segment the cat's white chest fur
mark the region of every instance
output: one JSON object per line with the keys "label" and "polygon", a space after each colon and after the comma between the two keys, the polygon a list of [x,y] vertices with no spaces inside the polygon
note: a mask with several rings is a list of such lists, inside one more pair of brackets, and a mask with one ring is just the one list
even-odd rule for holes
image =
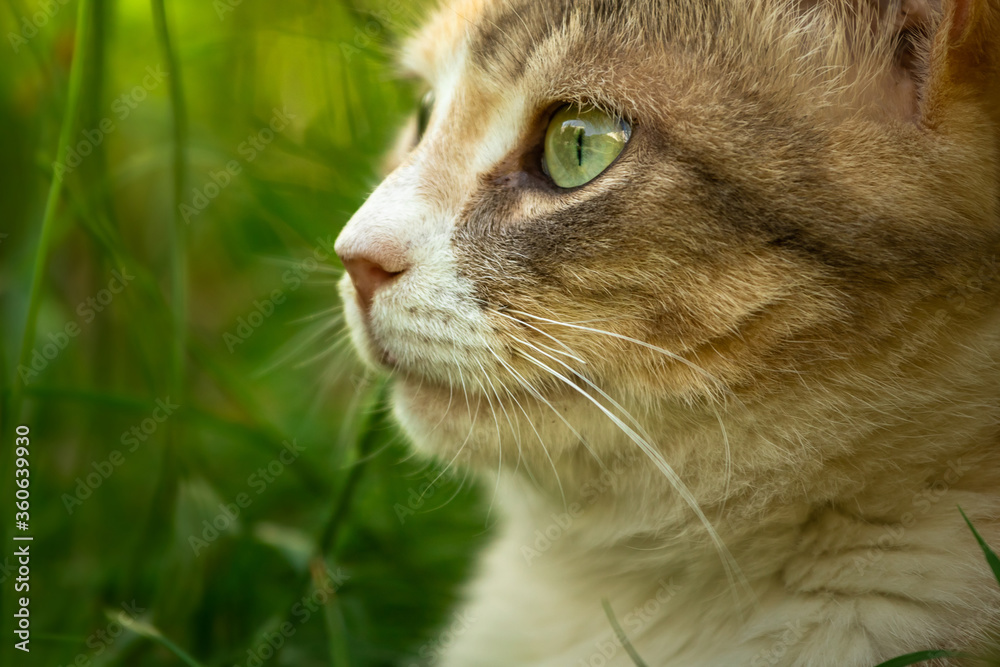
{"label": "cat's white chest fur", "polygon": [[[909,525],[864,526],[839,536],[830,532],[852,522],[840,516],[813,517],[811,529],[759,527],[769,547],[766,552],[736,554],[745,572],[751,573],[746,589],[728,580],[716,553],[679,546],[615,547],[610,528],[606,548],[594,547],[601,537],[574,533],[595,529],[581,512],[562,510],[529,517],[519,499],[507,498],[518,511],[506,520],[486,553],[478,575],[468,591],[470,602],[457,610],[440,667],[630,667],[636,664],[605,612],[608,603],[621,630],[645,665],[669,667],[869,667],[918,647],[963,646],[984,637],[1000,602],[1000,591],[990,591],[983,561],[955,514],[951,502],[936,502],[932,491],[915,507],[920,519]],[[945,491],[942,496],[974,506],[981,501],[970,494]],[[952,468],[960,476],[963,463]]]}

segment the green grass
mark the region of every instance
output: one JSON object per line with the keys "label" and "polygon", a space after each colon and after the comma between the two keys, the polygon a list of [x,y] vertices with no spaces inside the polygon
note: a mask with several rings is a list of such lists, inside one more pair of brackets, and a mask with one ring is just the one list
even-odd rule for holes
{"label": "green grass", "polygon": [[[61,6],[16,51],[6,36],[19,33],[41,5],[10,0],[0,12],[6,51],[0,73],[0,118],[7,132],[0,157],[0,429],[3,445],[2,497],[11,499],[14,426],[31,427],[31,655],[24,656],[6,639],[0,646],[0,664],[59,666],[80,658],[96,665],[245,665],[255,655],[274,665],[410,665],[445,623],[486,533],[484,502],[476,488],[445,475],[423,507],[399,520],[395,508],[437,473],[413,458],[389,418],[380,385],[354,362],[337,322],[336,257],[309,264],[358,207],[377,178],[382,153],[414,101],[415,91],[395,79],[389,55],[401,30],[416,21],[419,9],[376,0],[348,3],[240,3],[219,14],[212,2],[80,0]],[[290,121],[251,157],[244,142],[268,126],[278,109]],[[277,289],[282,298],[237,345],[229,339]],[[287,440],[305,449],[267,482],[256,471],[275,464]],[[87,305],[107,290],[115,272],[132,277],[107,305]],[[191,540],[217,519],[224,528],[195,555]],[[4,582],[1,612],[8,630],[16,600],[10,580]],[[220,518],[219,504],[235,504],[242,493],[252,500],[233,521]],[[179,205],[193,203],[196,192],[213,194],[206,206],[187,221]],[[53,340],[66,344],[36,372],[30,364]],[[90,150],[74,168],[57,170],[84,141]],[[216,192],[212,187],[233,159],[241,170]],[[13,543],[13,507],[4,505],[5,544]],[[159,401],[178,405],[161,424],[153,419]],[[90,490],[79,483],[96,473],[101,484]],[[61,341],[69,324],[80,330]]]}

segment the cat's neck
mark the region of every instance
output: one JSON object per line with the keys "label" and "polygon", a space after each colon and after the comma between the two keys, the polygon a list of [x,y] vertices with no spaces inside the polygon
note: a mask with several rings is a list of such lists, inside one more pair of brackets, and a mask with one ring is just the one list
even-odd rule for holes
{"label": "cat's neck", "polygon": [[997,489],[1000,377],[992,361],[1000,357],[1000,322],[979,322],[980,347],[938,344],[925,350],[925,364],[908,363],[891,375],[873,364],[870,375],[894,378],[893,392],[853,371],[854,382],[821,387],[791,384],[787,393],[723,416],[712,410],[682,430],[666,431],[655,422],[648,431],[663,435],[658,448],[690,493],[688,497],[627,437],[602,450],[632,452],[599,460],[589,451],[548,471],[540,468],[531,480],[521,470],[507,478],[503,502],[522,537],[522,558],[567,559],[581,568],[598,567],[607,575],[616,562],[627,563],[625,574],[634,573],[637,562],[662,575],[698,568],[706,579],[720,576],[719,546],[723,543],[737,562],[750,562],[762,577],[774,574],[756,565],[770,561],[775,572],[783,566],[775,554],[795,551],[812,526],[831,514],[842,515],[845,532],[855,524],[903,525],[929,513],[929,501],[948,523],[963,528],[957,506],[965,498]]}

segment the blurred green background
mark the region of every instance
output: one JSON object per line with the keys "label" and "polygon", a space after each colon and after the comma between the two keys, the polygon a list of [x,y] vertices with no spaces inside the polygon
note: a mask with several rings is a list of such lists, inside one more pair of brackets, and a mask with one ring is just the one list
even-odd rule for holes
{"label": "blurred green background", "polygon": [[[412,457],[389,419],[378,386],[353,359],[338,310],[339,261],[328,252],[341,227],[377,182],[381,156],[421,92],[394,78],[393,48],[426,11],[420,4],[395,0],[256,1],[6,0],[0,12],[0,147],[0,344],[3,548],[0,557],[3,600],[1,665],[423,665],[446,641],[461,583],[488,531],[483,497],[469,482]],[[31,535],[30,654],[15,650],[16,570],[13,535]],[[30,427],[30,520],[26,532],[15,527],[14,442],[17,425]]]}

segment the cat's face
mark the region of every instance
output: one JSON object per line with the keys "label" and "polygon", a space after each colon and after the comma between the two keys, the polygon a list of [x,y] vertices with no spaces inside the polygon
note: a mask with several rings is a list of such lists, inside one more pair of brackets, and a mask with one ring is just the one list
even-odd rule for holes
{"label": "cat's face", "polygon": [[[692,3],[569,1],[494,2],[478,0],[443,8],[407,49],[406,65],[425,80],[434,97],[403,137],[394,169],[346,226],[336,246],[349,271],[341,288],[354,341],[365,359],[395,376],[395,411],[417,444],[440,455],[496,466],[498,459],[549,466],[547,459],[600,454],[630,448],[628,430],[678,428],[714,417],[717,400],[732,395],[744,406],[775,398],[805,382],[831,387],[875,357],[916,355],[937,326],[933,317],[954,287],[979,270],[986,249],[996,245],[992,198],[987,153],[931,132],[895,70],[899,58],[877,40],[860,55],[849,52],[842,25],[745,2]],[[567,117],[573,127],[594,119],[595,135],[558,134]],[[575,139],[580,173],[567,177],[558,162],[572,161]]]}

